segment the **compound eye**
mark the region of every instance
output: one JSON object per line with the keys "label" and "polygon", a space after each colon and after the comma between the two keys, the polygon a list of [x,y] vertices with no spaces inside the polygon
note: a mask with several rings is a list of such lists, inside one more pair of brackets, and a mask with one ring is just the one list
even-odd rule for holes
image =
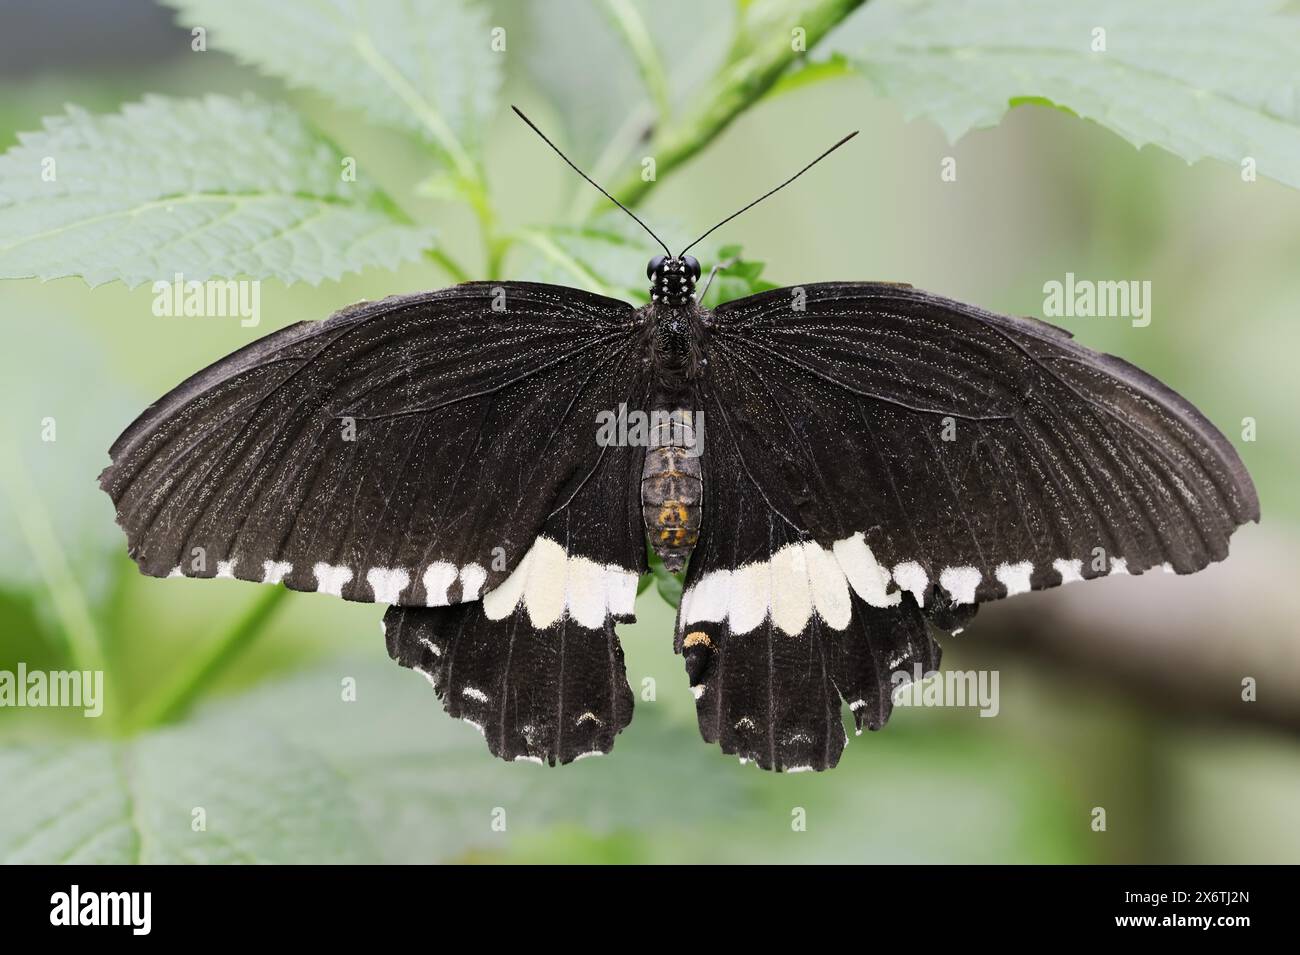
{"label": "compound eye", "polygon": [[684,263],[694,279],[698,280],[701,275],[701,267],[699,261],[693,256],[687,254],[684,258]]}
{"label": "compound eye", "polygon": [[648,263],[646,272],[647,278],[653,280],[657,274],[661,273],[667,257],[663,255],[656,255]]}

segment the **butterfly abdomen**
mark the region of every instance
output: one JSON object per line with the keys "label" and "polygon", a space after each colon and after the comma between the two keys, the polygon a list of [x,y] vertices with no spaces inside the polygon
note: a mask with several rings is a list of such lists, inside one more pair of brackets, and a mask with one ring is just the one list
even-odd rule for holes
{"label": "butterfly abdomen", "polygon": [[697,542],[702,519],[703,482],[699,456],[701,447],[691,411],[678,410],[652,412],[651,441],[644,463],[641,486],[643,516],[651,546],[669,571],[681,570]]}

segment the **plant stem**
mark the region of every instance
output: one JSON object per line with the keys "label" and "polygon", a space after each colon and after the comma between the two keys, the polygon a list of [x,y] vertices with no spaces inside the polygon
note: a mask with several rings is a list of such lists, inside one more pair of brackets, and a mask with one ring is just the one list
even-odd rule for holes
{"label": "plant stem", "polygon": [[[73,669],[104,672],[106,695],[111,699],[118,698],[114,672],[107,666],[102,642],[91,614],[87,599],[74,573],[42,499],[37,493],[17,442],[6,442],[0,448],[0,484],[13,506],[13,513],[43,581],[66,641],[66,650]],[[120,717],[122,711],[114,706],[113,717]]]}
{"label": "plant stem", "polygon": [[472,180],[479,179],[479,170],[453,131],[435,107],[412,86],[402,73],[379,52],[368,34],[360,33],[353,38],[353,45],[360,56],[420,121],[451,161],[452,165],[462,177]]}
{"label": "plant stem", "polygon": [[446,271],[457,284],[470,281],[468,274],[459,263],[440,249],[434,248],[425,250],[425,256]]}
{"label": "plant stem", "polygon": [[605,0],[605,6],[612,22],[622,35],[639,68],[659,121],[666,122],[671,112],[668,82],[663,65],[644,21],[639,12],[630,0]]}
{"label": "plant stem", "polygon": [[[704,148],[739,115],[772,88],[791,65],[804,54],[793,49],[789,30],[770,29],[760,44],[741,48],[698,98],[702,106],[676,123],[658,130],[651,148],[656,161],[656,178],[661,177],[688,160]],[[805,31],[806,47],[810,49],[865,0],[818,0],[808,5],[789,26],[799,26]],[[643,180],[639,172],[632,172],[612,191],[624,204],[635,205],[654,185],[654,181]]]}
{"label": "plant stem", "polygon": [[544,232],[533,229],[520,229],[512,234],[512,238],[529,243],[548,259],[571,273],[584,288],[595,293],[613,297],[617,297],[621,293],[608,287],[591,271],[557,244]]}
{"label": "plant stem", "polygon": [[129,722],[129,727],[136,731],[174,720],[183,714],[212,684],[232,660],[244,651],[262,631],[289,592],[283,586],[268,587],[205,651],[196,656],[174,681],[136,708]]}

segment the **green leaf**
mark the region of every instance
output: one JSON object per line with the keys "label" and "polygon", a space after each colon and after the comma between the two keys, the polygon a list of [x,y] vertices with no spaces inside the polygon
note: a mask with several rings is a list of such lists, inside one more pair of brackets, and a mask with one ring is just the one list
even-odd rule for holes
{"label": "green leaf", "polygon": [[[138,412],[141,403],[117,380],[100,349],[78,327],[77,320],[30,296],[6,297],[5,307],[24,319],[22,348],[0,348],[0,376],[5,388],[5,411],[0,424],[0,589],[22,590],[40,583],[42,567],[33,550],[48,546],[63,552],[70,574],[97,595],[107,583],[106,555],[125,546],[123,537],[113,520],[113,506],[106,496],[94,491],[94,477],[108,462],[107,448],[113,436]],[[67,384],[71,382],[94,383],[94,401]],[[30,537],[49,538],[33,545]]]}
{"label": "green leaf", "polygon": [[46,118],[43,131],[21,134],[19,144],[0,157],[0,278],[83,276],[91,286],[118,279],[130,286],[182,276],[187,280],[240,276],[316,282],[375,265],[391,266],[416,257],[432,243],[431,231],[405,223],[384,195],[364,181],[344,182],[344,156],[288,107],[210,95],[200,101],[150,97],[115,114],[94,116],[71,106],[65,115]]}
{"label": "green leaf", "polygon": [[[687,104],[724,60],[734,23],[734,11],[720,3],[702,5],[692,0],[634,0],[593,4],[588,0],[550,0],[522,5],[528,31],[523,56],[531,77],[553,103],[564,106],[558,118],[567,128],[566,151],[598,181],[609,177],[639,145],[665,105],[671,113]],[[652,95],[647,87],[645,59],[655,55],[661,67],[663,81],[651,80],[659,89]],[[644,30],[639,57],[633,53],[626,20],[632,16]]]}
{"label": "green leaf", "polygon": [[859,75],[858,71],[847,57],[834,53],[825,59],[804,61],[796,68],[782,75],[768,94],[768,98],[795,91],[821,82]]}
{"label": "green leaf", "polygon": [[[0,378],[5,388],[5,414],[0,417],[0,591],[31,604],[36,629],[22,638],[42,637],[46,647],[64,646],[65,660],[77,668],[102,666],[103,610],[122,565],[109,558],[124,550],[125,542],[113,519],[113,503],[95,487],[94,477],[108,461],[106,450],[113,436],[137,414],[141,405],[112,372],[103,353],[74,317],[63,315],[28,286],[12,285],[5,289],[4,311],[23,318],[22,347],[0,349]],[[93,401],[83,389],[93,383]]]}
{"label": "green leaf", "polygon": [[[585,226],[538,227],[520,230],[516,236],[528,251],[517,273],[520,278],[575,286],[637,303],[648,301],[648,282],[645,278],[646,265],[655,252],[655,247],[638,225],[621,212],[611,210]],[[742,260],[740,247],[736,245],[720,247],[707,242],[692,252],[699,258],[706,278],[713,264],[730,263],[714,279],[705,303],[710,306],[775,286],[760,278],[763,264]]]}
{"label": "green leaf", "polygon": [[653,551],[649,551],[647,557],[651,572],[657,591],[664,601],[674,608],[679,608],[684,584],[685,570],[677,574],[670,572],[664,565],[661,559]]}
{"label": "green leaf", "polygon": [[[1102,124],[1137,146],[1156,144],[1191,162],[1210,156],[1236,165],[1253,156],[1260,172],[1292,186],[1300,186],[1300,17],[1280,14],[1285,0],[1101,0],[1086,4],[1068,4],[1053,0],[996,0],[960,5],[934,0],[875,0],[828,39],[828,47],[850,54],[884,94],[898,99],[909,117],[928,116],[954,141],[971,129],[996,125],[1010,106],[1023,102],[1050,103]],[[1105,52],[1094,51],[1095,30],[1105,30]]]}
{"label": "green leaf", "polygon": [[473,178],[474,159],[486,123],[493,114],[506,52],[494,52],[492,30],[484,7],[467,0],[410,0],[376,3],[365,0],[278,0],[270,5],[259,0],[163,0],[178,11],[183,24],[207,29],[209,43],[295,86],[316,89],[338,103],[363,111],[367,117],[421,136],[441,147],[462,174]]}
{"label": "green leaf", "polygon": [[702,302],[706,307],[713,308],[722,303],[777,287],[777,285],[762,278],[765,263],[743,259],[742,247],[734,244],[719,248],[713,256],[712,263],[726,266],[718,271]]}
{"label": "green leaf", "polygon": [[[717,819],[738,802],[744,781],[712,770],[717,759],[687,728],[668,729],[651,704],[639,705],[635,727],[621,735],[613,754],[558,769],[497,761],[473,728],[447,717],[423,678],[384,659],[381,650],[366,660],[347,658],[210,706],[190,722],[117,741],[10,742],[0,746],[0,862],[91,863],[252,863],[433,862],[461,858],[468,850],[505,850],[515,835],[537,834],[552,824],[578,825],[595,832]],[[344,680],[355,679],[356,700],[343,700]],[[505,833],[492,828],[504,809]]]}

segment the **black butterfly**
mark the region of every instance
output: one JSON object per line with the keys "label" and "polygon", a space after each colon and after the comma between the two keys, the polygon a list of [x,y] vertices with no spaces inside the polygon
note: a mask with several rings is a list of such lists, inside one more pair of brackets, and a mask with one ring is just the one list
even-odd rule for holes
{"label": "black butterfly", "polygon": [[646,538],[671,570],[690,560],[676,627],[704,738],[765,768],[790,771],[834,767],[846,742],[841,707],[847,701],[858,729],[883,727],[891,711],[892,674],[936,669],[941,651],[931,631],[960,628],[981,602],[1085,578],[1159,568],[1187,574],[1225,557],[1233,529],[1260,514],[1252,482],[1230,443],[1186,400],[1130,364],[1075,344],[1068,333],[1036,320],[1001,316],[895,283],[822,283],[764,292],[704,310],[693,295],[702,270],[693,256],[664,254],[650,261],[651,303],[643,307],[569,288],[521,282],[480,282],[353,306],[320,323],[299,323],[259,340],[203,370],[151,406],[115,443],[102,479],[141,571],[152,576],[233,577],[392,605],[383,619],[389,655],[428,676],[448,712],[478,726],[496,756],[555,764],[610,750],[634,705],[614,624],[632,621],[639,577],[647,572]]}

